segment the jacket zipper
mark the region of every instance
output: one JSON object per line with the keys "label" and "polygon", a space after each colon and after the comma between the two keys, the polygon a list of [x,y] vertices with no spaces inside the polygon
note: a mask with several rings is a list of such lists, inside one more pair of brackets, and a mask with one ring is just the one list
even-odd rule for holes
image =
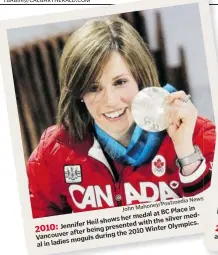
{"label": "jacket zipper", "polygon": [[103,165],[107,170],[109,174],[114,185],[115,193],[115,199],[117,206],[122,206],[122,197],[120,193],[120,185],[122,181],[123,177],[123,172],[125,171],[125,167],[124,170],[122,172],[118,181],[116,181],[115,177],[112,171],[110,171],[106,165],[102,162],[93,157],[91,157],[99,163]]}
{"label": "jacket zipper", "polygon": [[115,194],[115,199],[117,203],[118,206],[122,206],[122,199],[123,199],[120,193],[120,185],[123,180],[124,171],[127,170],[125,169],[129,167],[125,167],[122,172],[118,181],[116,182],[115,183],[115,192],[116,196]]}
{"label": "jacket zipper", "polygon": [[[106,167],[107,170],[110,175],[115,188],[115,198],[117,205],[118,206],[122,206],[122,197],[120,193],[120,185],[122,181],[123,177],[123,172],[125,171],[125,167],[121,174],[118,181],[116,181],[113,171],[111,168],[111,167],[108,160],[104,154],[103,154],[105,159],[108,164],[108,166],[103,162],[97,158],[93,154],[93,153],[88,153],[88,155],[94,159],[99,162]],[[104,152],[101,149],[102,153]],[[90,150],[88,151],[90,152]]]}

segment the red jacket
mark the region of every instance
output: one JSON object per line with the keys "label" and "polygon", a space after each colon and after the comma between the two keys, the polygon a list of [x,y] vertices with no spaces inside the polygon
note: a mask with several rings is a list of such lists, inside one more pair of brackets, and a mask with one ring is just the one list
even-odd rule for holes
{"label": "red jacket", "polygon": [[27,169],[33,217],[36,218],[75,212],[79,212],[119,206],[164,200],[197,195],[210,186],[211,174],[211,168],[214,156],[215,142],[215,126],[209,121],[199,117],[197,121],[193,137],[193,144],[199,146],[205,158],[205,159],[194,173],[188,176],[184,176],[180,174],[180,170],[176,164],[176,156],[174,147],[169,136],[165,137],[157,153],[151,162],[144,164],[139,167],[127,166],[123,166],[116,162],[111,162],[120,173],[120,179],[116,180],[115,176],[97,140],[90,135],[83,143],[77,144],[73,143],[68,134],[62,127],[57,126],[53,126],[47,129],[43,134],[39,144],[32,154],[27,165]]}

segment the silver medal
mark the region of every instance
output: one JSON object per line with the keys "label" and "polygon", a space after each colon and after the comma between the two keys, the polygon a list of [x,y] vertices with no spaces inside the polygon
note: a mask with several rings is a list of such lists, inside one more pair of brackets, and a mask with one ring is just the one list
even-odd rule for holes
{"label": "silver medal", "polygon": [[169,106],[166,102],[166,98],[170,93],[166,90],[162,88],[158,87],[147,87],[139,92],[134,98],[132,102],[132,115],[134,120],[138,126],[147,131],[153,132],[157,132],[165,130],[168,127],[169,123],[168,119],[167,114],[169,110]]}

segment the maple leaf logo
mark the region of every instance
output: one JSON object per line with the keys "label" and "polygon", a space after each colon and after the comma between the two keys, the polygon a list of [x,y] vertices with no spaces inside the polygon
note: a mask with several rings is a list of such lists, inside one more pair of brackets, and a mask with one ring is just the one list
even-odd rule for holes
{"label": "maple leaf logo", "polygon": [[165,165],[164,164],[160,159],[156,159],[158,160],[154,162],[155,167],[160,168],[161,168]]}

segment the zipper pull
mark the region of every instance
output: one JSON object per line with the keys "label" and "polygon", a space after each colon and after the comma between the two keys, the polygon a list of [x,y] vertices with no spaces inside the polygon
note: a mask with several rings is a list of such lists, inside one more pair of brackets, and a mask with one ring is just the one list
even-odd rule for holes
{"label": "zipper pull", "polygon": [[115,199],[117,203],[118,206],[121,206],[122,204],[122,196],[121,196],[119,188],[120,184],[119,183],[115,183],[115,187],[116,191]]}

